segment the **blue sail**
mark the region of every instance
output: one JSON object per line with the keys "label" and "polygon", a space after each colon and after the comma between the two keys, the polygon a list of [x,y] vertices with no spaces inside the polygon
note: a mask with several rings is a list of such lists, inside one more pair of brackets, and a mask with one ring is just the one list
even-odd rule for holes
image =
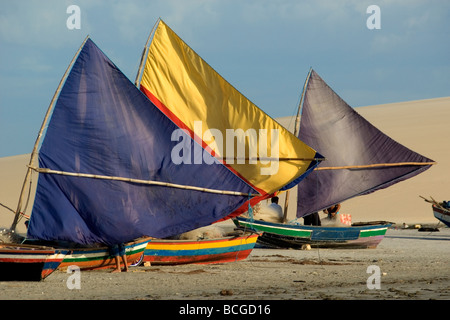
{"label": "blue sail", "polygon": [[40,173],[27,236],[31,239],[74,242],[82,244],[103,243],[108,245],[125,242],[143,236],[163,238],[210,224],[226,216],[248,200],[248,194],[256,194],[255,190],[224,166],[216,161],[207,153],[201,155],[204,161],[196,161],[199,152],[192,152],[182,155],[189,160],[181,163],[172,160],[172,152],[183,150],[198,150],[195,142],[162,113],[103,53],[89,38],[76,60],[60,92],[39,153],[39,167],[57,171],[162,182],[209,189],[241,192],[241,195],[228,195],[135,182],[103,179],[47,173]]}

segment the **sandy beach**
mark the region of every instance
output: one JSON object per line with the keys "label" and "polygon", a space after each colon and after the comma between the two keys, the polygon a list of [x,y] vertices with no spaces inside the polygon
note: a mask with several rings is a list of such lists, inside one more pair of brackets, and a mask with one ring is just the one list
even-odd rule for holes
{"label": "sandy beach", "polygon": [[[293,250],[255,249],[246,260],[222,264],[204,265],[196,265],[132,267],[128,273],[111,273],[107,270],[99,271],[85,271],[80,273],[80,289],[70,289],[70,274],[60,271],[55,272],[42,282],[0,282],[0,299],[55,300],[191,300],[201,301],[216,300],[250,300],[255,303],[262,300],[300,300],[304,299],[321,300],[347,299],[368,300],[450,300],[450,228],[440,228],[440,232],[421,232],[415,229],[389,229],[385,238],[376,249],[335,250],[331,249]],[[379,268],[379,289],[375,285],[375,273],[372,268]]]}
{"label": "sandy beach", "polygon": [[[413,178],[369,195],[350,200],[342,204],[343,212],[351,214],[353,221],[386,220],[402,225],[426,224],[439,227],[439,232],[421,232],[416,229],[389,229],[385,238],[376,249],[358,250],[333,250],[329,249],[291,250],[254,249],[249,258],[243,261],[214,265],[199,265],[134,267],[127,273],[111,274],[108,270],[81,272],[81,289],[68,289],[69,274],[58,270],[42,282],[0,282],[0,299],[59,300],[94,300],[99,299],[154,300],[266,300],[330,299],[387,300],[426,300],[430,299],[445,300],[450,298],[450,229],[442,226],[432,215],[431,205],[418,196],[431,197],[439,201],[450,200],[448,179],[450,171],[450,149],[448,145],[449,134],[447,129],[450,117],[450,97],[434,99],[357,108],[358,112],[388,135],[413,150],[438,162],[432,168]],[[6,207],[15,209],[30,155],[18,155],[0,159],[0,204],[0,227],[9,227],[14,215]],[[380,272],[380,288],[369,288],[368,280],[372,273],[367,273],[370,265]],[[290,130],[294,124],[291,118],[277,119]],[[26,214],[31,212],[33,196],[32,190]],[[25,228],[21,222],[17,231],[24,232]],[[293,204],[289,215],[293,217]],[[34,185],[37,180],[36,174],[33,178]]]}

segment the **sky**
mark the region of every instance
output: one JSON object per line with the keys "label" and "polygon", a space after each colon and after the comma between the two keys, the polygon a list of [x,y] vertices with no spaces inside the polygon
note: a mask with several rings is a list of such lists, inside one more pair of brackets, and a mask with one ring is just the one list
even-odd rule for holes
{"label": "sky", "polygon": [[[135,80],[142,52],[150,32],[158,18],[162,19],[194,50],[230,83],[255,104],[273,118],[295,115],[308,70],[312,68],[350,105],[355,107],[450,96],[450,0],[332,0],[328,1],[272,0],[72,0],[0,0],[0,157],[14,156],[31,152],[48,106],[65,71],[87,34],[131,81]],[[76,5],[80,10],[79,29],[67,27],[74,21],[73,11],[66,12],[70,5]],[[378,13],[367,8],[372,4],[379,7]],[[378,24],[380,28],[368,28],[368,21],[370,26]]]}

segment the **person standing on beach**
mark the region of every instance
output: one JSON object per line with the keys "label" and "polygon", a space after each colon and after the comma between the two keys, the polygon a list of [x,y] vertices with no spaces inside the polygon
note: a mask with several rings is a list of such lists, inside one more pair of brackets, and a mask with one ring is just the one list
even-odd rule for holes
{"label": "person standing on beach", "polygon": [[304,225],[321,226],[321,221],[318,212],[315,212],[311,214],[303,217],[304,221]]}
{"label": "person standing on beach", "polygon": [[[110,249],[110,252],[112,256],[114,256],[116,267],[112,272],[114,273],[119,272],[123,272],[121,271],[127,272],[128,270],[127,257],[126,258],[125,247],[123,243],[112,246]],[[124,269],[122,271],[121,266],[120,260],[121,258],[124,265]]]}

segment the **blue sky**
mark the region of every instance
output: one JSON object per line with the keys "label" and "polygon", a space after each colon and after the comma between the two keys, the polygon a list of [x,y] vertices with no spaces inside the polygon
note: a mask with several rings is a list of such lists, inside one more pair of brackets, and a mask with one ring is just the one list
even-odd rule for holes
{"label": "blue sky", "polygon": [[[308,1],[290,0],[129,0],[125,1],[75,0],[31,0],[9,1],[2,0],[0,7],[0,157],[30,153],[45,113],[62,76],[83,39],[88,35],[133,82],[136,76],[142,51],[151,28],[160,17],[204,59],[242,93],[272,117],[292,116],[295,112],[306,76],[311,66],[346,101],[353,107],[450,96],[450,1],[438,0],[374,0]],[[381,29],[368,30],[365,22],[372,14],[365,12],[370,4],[380,7]],[[66,11],[71,4],[79,6],[81,13],[81,29],[67,29],[66,22],[70,15]]]}

